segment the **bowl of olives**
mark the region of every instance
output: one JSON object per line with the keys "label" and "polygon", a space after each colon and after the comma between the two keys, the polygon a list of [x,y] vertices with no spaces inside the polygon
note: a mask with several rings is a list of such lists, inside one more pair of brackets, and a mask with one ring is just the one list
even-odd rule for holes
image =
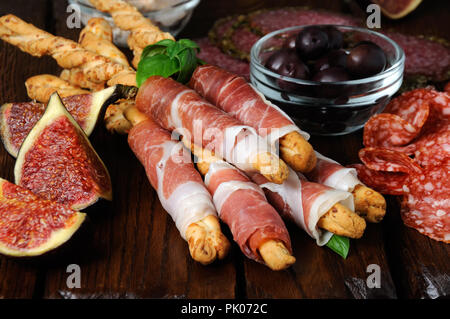
{"label": "bowl of olives", "polygon": [[343,135],[360,129],[371,116],[382,111],[390,99],[398,90],[402,83],[405,57],[402,49],[394,41],[382,34],[365,28],[333,25],[312,25],[291,27],[270,33],[263,37],[251,49],[250,77],[251,83],[273,103],[282,109],[303,129],[314,135]]}

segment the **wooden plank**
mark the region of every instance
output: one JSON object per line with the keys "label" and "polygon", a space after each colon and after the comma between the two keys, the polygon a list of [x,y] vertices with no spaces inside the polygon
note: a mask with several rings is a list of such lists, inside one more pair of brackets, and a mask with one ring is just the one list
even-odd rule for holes
{"label": "wooden plank", "polygon": [[[80,246],[74,254],[59,262],[59,266],[47,270],[44,297],[49,298],[233,298],[235,294],[235,269],[231,260],[206,267],[193,261],[189,254],[187,244],[181,237],[172,220],[162,207],[147,179],[143,168],[129,148],[124,136],[112,136],[100,125],[91,137],[93,145],[110,171],[115,196],[111,203],[103,202],[90,207],[87,211],[91,220],[91,238],[85,239],[87,246]],[[77,40],[79,30],[67,30],[63,5],[55,1],[53,10],[55,18],[54,33]],[[68,289],[66,282],[69,275],[66,271],[68,264],[79,264],[81,271],[81,289]]]}
{"label": "wooden plank", "polygon": [[417,231],[411,228],[404,226],[399,213],[399,198],[390,198],[389,204],[391,213],[386,220],[386,241],[390,245],[386,245],[388,252],[391,266],[398,290],[399,296],[403,298],[426,299],[449,298],[450,294],[450,245],[433,240],[421,234]]}
{"label": "wooden plank", "polygon": [[[36,63],[37,59],[0,40],[0,104],[17,101],[20,102],[29,100],[27,97],[24,81],[29,77],[44,72],[50,72],[55,68],[55,64],[48,58],[43,59]],[[0,256],[0,276],[1,280],[0,289],[0,298],[30,298],[34,296],[39,296],[40,286],[42,283],[42,265],[33,261],[20,259],[8,258]],[[0,4],[0,16],[11,13],[42,28],[46,28],[48,23],[47,8],[47,1],[43,0],[30,1],[22,0],[17,0],[13,1],[2,1]],[[14,181],[13,171],[15,159],[8,154],[3,147],[0,147],[0,176],[11,181]]]}

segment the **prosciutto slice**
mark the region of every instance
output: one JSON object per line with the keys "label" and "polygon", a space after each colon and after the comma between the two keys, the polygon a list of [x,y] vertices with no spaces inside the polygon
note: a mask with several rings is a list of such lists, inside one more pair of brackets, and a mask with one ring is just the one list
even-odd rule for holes
{"label": "prosciutto slice", "polygon": [[263,188],[269,201],[285,219],[291,220],[308,233],[316,242],[320,246],[325,245],[333,235],[332,233],[321,229],[317,226],[319,219],[330,209],[336,204],[340,203],[348,207],[349,209],[354,210],[353,196],[349,192],[333,189],[324,185],[307,181],[305,177],[300,173],[295,172],[291,169],[287,180],[282,184],[275,184],[267,181],[265,177],[260,174],[256,174],[252,175],[252,180]]}
{"label": "prosciutto slice", "polygon": [[241,122],[256,129],[259,135],[267,138],[270,144],[273,145],[283,136],[294,131],[299,132],[307,141],[309,138],[309,134],[300,130],[289,117],[279,108],[265,99],[265,97],[243,78],[215,66],[209,65],[204,65],[197,68],[193,74],[189,85],[210,102],[236,118]]}
{"label": "prosciutto slice", "polygon": [[282,241],[288,250],[292,252],[290,238],[284,223],[278,213],[267,201],[263,192],[260,187],[250,181],[247,176],[231,165],[223,161],[218,161],[210,164],[208,172],[205,176],[205,184],[213,195],[213,200],[220,217],[229,227],[233,235],[234,239],[238,244],[242,251],[247,257],[260,262],[263,261],[258,252],[258,248],[267,240],[272,239]]}
{"label": "prosciutto slice", "polygon": [[152,76],[142,85],[136,98],[136,105],[140,111],[151,117],[160,125],[167,130],[176,132],[184,136],[189,141],[214,152],[216,156],[223,158],[243,171],[250,172],[254,170],[252,163],[254,156],[260,153],[270,151],[266,142],[249,126],[244,125],[237,120],[206,101],[193,90],[171,79],[158,76]]}
{"label": "prosciutto slice", "polygon": [[186,240],[185,234],[187,229],[190,224],[197,222],[209,215],[217,215],[211,196],[204,184],[200,175],[194,167],[189,152],[184,148],[182,143],[171,139],[171,134],[167,131],[163,129],[152,120],[149,119],[138,124],[131,129],[128,136],[128,141],[129,145],[144,167],[148,178],[151,184],[157,192],[158,196],[163,207],[170,215],[174,221],[182,237]]}
{"label": "prosciutto slice", "polygon": [[307,178],[311,181],[331,187],[336,189],[345,191],[350,192],[354,190],[355,186],[362,183],[357,176],[357,172],[355,168],[347,168],[341,165],[332,159],[328,158],[317,152],[316,151],[317,162],[316,166],[310,173],[306,174]]}

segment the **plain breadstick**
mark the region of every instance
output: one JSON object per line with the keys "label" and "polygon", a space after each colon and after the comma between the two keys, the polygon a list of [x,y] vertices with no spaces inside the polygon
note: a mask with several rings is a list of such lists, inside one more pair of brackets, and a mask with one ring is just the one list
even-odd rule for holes
{"label": "plain breadstick", "polygon": [[127,66],[129,66],[128,60],[122,51],[115,46],[113,42],[113,33],[112,28],[108,22],[104,18],[95,17],[90,19],[85,27],[81,30],[79,38],[79,42],[83,48],[91,51],[106,57],[117,63]]}
{"label": "plain breadstick", "polygon": [[[67,69],[78,68],[82,70],[88,80],[95,83],[102,83],[115,77],[129,73],[134,73],[134,70],[129,67],[114,62],[109,59],[82,48],[78,43],[64,38],[55,36],[23,21],[14,15],[11,14],[0,17],[0,38],[9,43],[32,55],[40,57],[46,55],[52,56],[61,67]],[[133,83],[121,83],[127,85],[136,85],[135,79]]]}
{"label": "plain breadstick", "polygon": [[[212,215],[209,215],[199,221],[191,224],[187,228],[185,236],[189,246],[190,253],[193,259],[203,264],[208,264],[217,259],[222,259],[227,255],[230,245],[228,240],[221,231],[219,221],[217,217]],[[138,111],[136,107],[130,107],[124,111],[124,115],[130,122],[132,126],[134,126],[144,121],[150,120],[146,115]]]}
{"label": "plain breadstick", "polygon": [[47,103],[52,93],[57,91],[60,97],[65,97],[82,94],[87,94],[91,92],[78,88],[63,80],[53,75],[47,74],[43,74],[28,78],[25,82],[26,87],[28,96],[33,100],[35,100],[45,104]]}
{"label": "plain breadstick", "polygon": [[131,32],[127,42],[131,50],[133,50],[135,58],[132,63],[136,68],[139,61],[142,50],[147,46],[155,43],[161,40],[168,39],[174,40],[174,37],[169,33],[162,31],[149,20],[142,15],[133,5],[121,0],[89,0],[98,10],[109,13],[112,17],[115,23],[120,29]]}

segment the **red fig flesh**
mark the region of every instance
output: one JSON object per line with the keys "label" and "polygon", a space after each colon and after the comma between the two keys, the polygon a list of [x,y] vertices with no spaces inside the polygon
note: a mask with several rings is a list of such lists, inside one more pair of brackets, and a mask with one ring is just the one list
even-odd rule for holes
{"label": "red fig flesh", "polygon": [[30,191],[0,178],[0,253],[5,255],[14,256],[33,256],[40,255],[59,246],[71,238],[71,237],[79,228],[85,219],[86,214],[75,211],[64,205],[52,201],[41,199]]}
{"label": "red fig flesh", "polygon": [[86,135],[64,106],[59,96],[55,93],[51,97],[45,112],[26,137],[19,151],[14,170],[16,184],[25,187],[41,198],[64,204],[76,210],[82,209],[94,203],[100,198],[111,199],[112,191],[110,176],[105,166],[93,148]]}

